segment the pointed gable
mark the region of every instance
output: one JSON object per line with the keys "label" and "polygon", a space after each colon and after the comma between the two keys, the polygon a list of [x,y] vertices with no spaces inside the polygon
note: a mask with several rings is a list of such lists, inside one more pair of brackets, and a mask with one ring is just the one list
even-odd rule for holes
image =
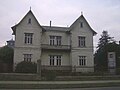
{"label": "pointed gable", "polygon": [[[16,31],[16,27],[17,27],[21,24],[23,23],[23,25],[27,24],[31,24],[33,21],[36,22],[37,25],[41,28],[43,29],[41,30],[44,30],[41,25],[40,25],[38,21],[31,10],[29,10],[29,11],[23,18],[19,23],[12,27],[11,27],[13,31],[13,33],[14,35]],[[33,18],[35,20],[30,19]],[[26,17],[27,19],[25,22]]]}
{"label": "pointed gable", "polygon": [[80,23],[80,26],[83,27],[84,25],[83,26],[83,21],[84,21],[93,33],[93,35],[96,35],[97,34],[90,26],[87,21],[82,14],[70,27],[70,29],[71,31],[73,27],[78,23]]}

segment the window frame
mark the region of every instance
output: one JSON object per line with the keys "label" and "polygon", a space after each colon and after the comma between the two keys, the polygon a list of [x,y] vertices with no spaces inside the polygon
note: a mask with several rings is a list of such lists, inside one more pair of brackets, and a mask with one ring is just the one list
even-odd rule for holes
{"label": "window frame", "polygon": [[80,22],[80,27],[83,28],[83,22]]}
{"label": "window frame", "polygon": [[52,66],[61,66],[62,64],[62,55],[49,55],[49,65]]}
{"label": "window frame", "polygon": [[32,60],[32,54],[23,54],[23,60],[27,62],[31,62]]}
{"label": "window frame", "polygon": [[33,42],[33,33],[24,33],[24,44],[32,44]]}
{"label": "window frame", "polygon": [[31,20],[32,21],[30,17],[28,20],[28,24],[31,24]]}
{"label": "window frame", "polygon": [[79,56],[79,66],[86,66],[86,59],[87,61],[86,57],[87,56]]}
{"label": "window frame", "polygon": [[55,36],[50,36],[50,45],[54,45],[55,43]]}
{"label": "window frame", "polygon": [[50,35],[49,38],[50,36],[49,43],[51,45],[56,46],[60,46],[62,42],[62,36],[56,36]]}
{"label": "window frame", "polygon": [[78,46],[81,47],[86,47],[86,37],[84,36],[78,36]]}

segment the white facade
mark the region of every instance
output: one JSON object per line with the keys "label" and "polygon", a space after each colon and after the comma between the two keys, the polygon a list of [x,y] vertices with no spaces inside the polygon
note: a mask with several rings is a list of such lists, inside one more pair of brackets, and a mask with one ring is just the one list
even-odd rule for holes
{"label": "white facade", "polygon": [[108,52],[108,67],[109,71],[111,74],[115,74],[116,72],[116,56],[115,52]]}
{"label": "white facade", "polygon": [[82,15],[69,27],[61,27],[45,26],[41,26],[33,14],[31,10],[30,10],[20,22],[16,25],[12,27],[13,31],[13,33],[15,36],[15,40],[14,59],[14,67],[20,62],[25,60],[35,62],[39,59],[41,60],[41,63],[42,69],[59,70],[69,70],[79,72],[93,72],[94,70],[93,50],[93,37],[96,33],[96,32],[92,30],[92,29],[89,25],[85,19],[83,15]]}

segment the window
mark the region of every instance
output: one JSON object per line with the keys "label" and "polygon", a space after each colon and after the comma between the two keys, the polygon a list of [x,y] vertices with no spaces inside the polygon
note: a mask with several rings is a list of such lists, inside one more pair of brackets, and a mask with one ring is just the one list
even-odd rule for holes
{"label": "window", "polygon": [[81,66],[85,66],[86,64],[86,56],[79,56],[79,65]]}
{"label": "window", "polygon": [[56,36],[56,45],[61,45],[61,36]]}
{"label": "window", "polygon": [[83,22],[80,22],[80,27],[83,28]]}
{"label": "window", "polygon": [[61,64],[61,56],[59,55],[60,56],[56,56],[57,64],[59,67]]}
{"label": "window", "polygon": [[32,44],[33,34],[34,33],[25,33],[25,37],[24,42],[26,44]]}
{"label": "window", "polygon": [[50,60],[50,65],[53,66],[60,66],[61,64],[61,55],[51,55],[49,56]]}
{"label": "window", "polygon": [[55,36],[50,36],[50,45],[54,45],[55,40]]}
{"label": "window", "polygon": [[32,54],[23,54],[24,56],[24,61],[31,62],[32,56]]}
{"label": "window", "polygon": [[31,24],[31,18],[28,19],[28,24]]}
{"label": "window", "polygon": [[50,55],[50,65],[54,65],[54,56]]}
{"label": "window", "polygon": [[85,37],[82,36],[78,36],[78,46],[81,47],[85,47]]}
{"label": "window", "polygon": [[50,45],[61,45],[61,36],[50,36]]}

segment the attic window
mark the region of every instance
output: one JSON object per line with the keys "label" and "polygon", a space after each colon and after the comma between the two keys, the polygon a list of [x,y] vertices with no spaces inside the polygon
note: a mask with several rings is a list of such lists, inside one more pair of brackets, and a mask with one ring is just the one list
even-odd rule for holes
{"label": "attic window", "polygon": [[80,27],[83,28],[83,22],[80,22]]}
{"label": "attic window", "polygon": [[31,18],[28,19],[28,24],[31,24]]}

